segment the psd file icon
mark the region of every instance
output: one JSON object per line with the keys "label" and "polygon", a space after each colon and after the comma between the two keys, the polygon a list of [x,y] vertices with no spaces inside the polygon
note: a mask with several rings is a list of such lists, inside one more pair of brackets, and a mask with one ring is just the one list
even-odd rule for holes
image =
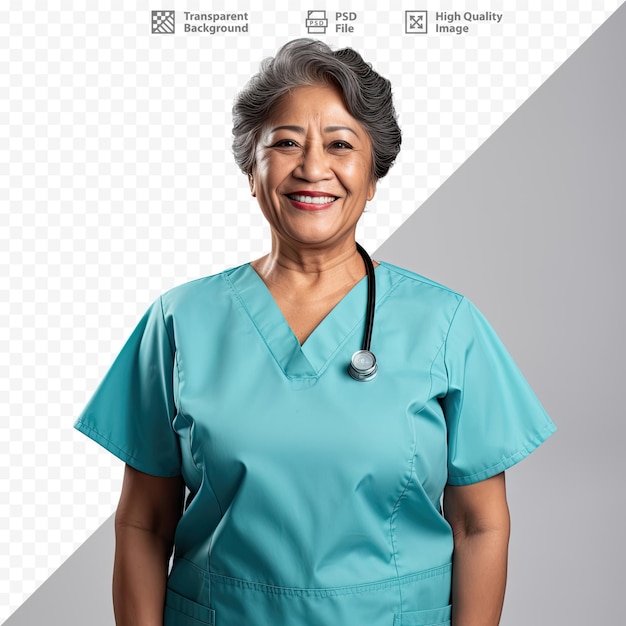
{"label": "psd file icon", "polygon": [[426,34],[428,31],[428,20],[427,11],[423,10],[424,11],[405,11],[405,33],[410,34]]}
{"label": "psd file icon", "polygon": [[307,11],[307,18],[305,22],[305,25],[309,34],[325,34],[328,25],[328,21],[325,10],[315,10],[311,11]]}

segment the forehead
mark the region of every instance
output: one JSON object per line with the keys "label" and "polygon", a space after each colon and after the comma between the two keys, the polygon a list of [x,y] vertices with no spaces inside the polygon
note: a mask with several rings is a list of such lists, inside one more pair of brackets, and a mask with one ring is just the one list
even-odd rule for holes
{"label": "forehead", "polygon": [[274,124],[278,122],[294,121],[313,121],[317,119],[329,121],[333,118],[337,121],[349,122],[356,127],[360,127],[359,123],[348,111],[345,105],[341,91],[334,85],[319,84],[296,87],[281,97],[274,106],[268,122]]}

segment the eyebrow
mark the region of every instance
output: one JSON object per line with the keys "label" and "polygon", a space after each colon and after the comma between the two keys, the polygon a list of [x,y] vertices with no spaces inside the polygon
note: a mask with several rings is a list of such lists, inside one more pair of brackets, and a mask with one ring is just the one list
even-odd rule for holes
{"label": "eyebrow", "polygon": [[[303,134],[306,132],[304,128],[299,126],[293,125],[284,125],[282,126],[274,127],[271,132],[275,132],[279,130],[287,130],[298,133]],[[346,126],[337,125],[333,126],[328,126],[323,129],[324,132],[334,132],[340,130],[346,130],[352,133],[357,137],[359,137],[355,130]]]}

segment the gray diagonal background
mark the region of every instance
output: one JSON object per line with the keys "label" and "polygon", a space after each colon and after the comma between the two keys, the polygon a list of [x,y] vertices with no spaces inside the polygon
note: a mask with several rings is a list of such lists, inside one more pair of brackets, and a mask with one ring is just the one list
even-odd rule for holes
{"label": "gray diagonal background", "polygon": [[[467,294],[487,314],[559,427],[559,433],[527,461],[509,473],[508,481],[513,522],[509,584],[503,626],[618,623],[620,566],[626,556],[620,521],[625,511],[616,469],[626,428],[619,394],[624,384],[623,277],[626,260],[620,241],[625,231],[624,200],[626,81],[626,5],[622,5],[602,27],[379,249],[376,257],[413,269]],[[113,534],[112,517],[5,623],[9,626],[48,624],[107,626],[113,624],[110,594]]]}
{"label": "gray diagonal background", "polygon": [[626,433],[624,409],[620,400],[626,379],[624,317],[625,219],[626,127],[626,5],[622,5],[466,163],[379,249],[378,256],[424,274],[466,294],[486,313],[558,426],[560,431],[529,459],[507,474],[513,525],[508,592],[502,624],[508,626],[563,624],[567,626],[621,622],[621,567],[626,557],[626,543],[623,539],[624,493],[617,470]]}

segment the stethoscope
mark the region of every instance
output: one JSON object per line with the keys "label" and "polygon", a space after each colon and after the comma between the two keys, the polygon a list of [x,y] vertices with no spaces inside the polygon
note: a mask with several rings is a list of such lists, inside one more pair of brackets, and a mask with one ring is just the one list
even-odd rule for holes
{"label": "stethoscope", "polygon": [[357,249],[363,259],[365,264],[368,283],[368,291],[366,315],[364,336],[361,350],[358,351],[353,354],[348,370],[349,375],[355,380],[364,382],[372,380],[377,374],[377,365],[375,356],[370,350],[371,339],[373,327],[375,303],[376,299],[375,290],[375,280],[374,267],[371,258],[361,245],[356,243]]}

